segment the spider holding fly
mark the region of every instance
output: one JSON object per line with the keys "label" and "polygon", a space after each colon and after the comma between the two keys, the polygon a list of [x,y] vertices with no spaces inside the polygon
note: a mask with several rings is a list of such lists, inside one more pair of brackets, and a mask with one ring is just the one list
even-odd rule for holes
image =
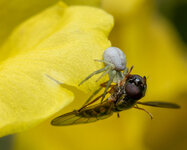
{"label": "spider holding fly", "polygon": [[[102,76],[108,73],[109,73],[109,81],[104,83],[99,86],[104,87],[105,87],[105,92],[93,100],[91,102],[91,99],[102,89],[100,88],[95,91],[92,95],[86,102],[79,110],[75,110],[71,112],[62,115],[56,118],[51,121],[51,124],[57,126],[63,126],[95,122],[95,121],[104,119],[109,117],[114,113],[116,112],[118,117],[119,117],[119,112],[132,108],[134,108],[142,110],[149,114],[150,117],[153,118],[151,114],[146,110],[138,106],[139,105],[145,105],[155,107],[167,108],[171,108],[176,109],[181,107],[177,104],[164,102],[155,101],[145,102],[139,102],[140,99],[145,95],[147,87],[146,80],[146,76],[142,77],[138,75],[134,74],[131,74],[132,66],[129,72],[126,67],[123,66],[123,68],[116,70],[115,69],[117,65],[120,66],[120,63],[125,65],[126,65],[126,59],[121,59],[119,64],[119,62],[118,62],[114,64],[115,59],[112,60],[112,59],[108,57],[110,61],[104,61],[107,65],[111,65],[111,63],[114,63],[113,67],[107,67],[101,71],[97,71],[93,73],[85,79],[82,83],[87,80],[92,76],[103,71],[106,71]],[[90,105],[99,100],[100,99],[101,99],[101,103],[96,104],[94,105]],[[110,84],[116,79],[117,79],[117,83],[114,85]],[[119,49],[116,50],[118,51],[116,54],[121,57],[121,51],[119,54]],[[111,94],[105,99],[104,99],[106,94]],[[114,55],[114,53],[109,53],[109,55]],[[121,60],[125,61],[125,63],[121,61]],[[110,74],[113,72],[113,75]],[[123,57],[125,56],[123,53]],[[108,68],[108,72],[107,70],[106,68]],[[123,73],[120,71],[124,71]]]}

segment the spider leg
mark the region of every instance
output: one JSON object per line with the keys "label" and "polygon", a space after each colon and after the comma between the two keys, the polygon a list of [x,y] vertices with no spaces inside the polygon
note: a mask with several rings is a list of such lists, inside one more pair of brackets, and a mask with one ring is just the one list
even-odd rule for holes
{"label": "spider leg", "polygon": [[143,108],[137,107],[139,106],[134,106],[134,108],[145,111],[151,118],[152,119],[153,119],[153,115],[145,109]]}
{"label": "spider leg", "polygon": [[110,69],[110,66],[96,81],[97,82],[98,81],[104,76],[109,73]]}
{"label": "spider leg", "polygon": [[[100,84],[101,87],[106,87],[107,83],[109,82],[107,81],[105,82]],[[114,86],[115,85],[110,85],[110,87]]]}
{"label": "spider leg", "polygon": [[57,83],[57,84],[62,85],[63,83],[55,79],[47,74],[44,75],[46,76],[50,79]]}
{"label": "spider leg", "polygon": [[123,80],[120,82],[120,85],[123,85],[125,82],[127,78],[128,77],[129,77],[131,72],[133,68],[133,66],[131,66],[130,70],[128,72],[125,76]]}
{"label": "spider leg", "polygon": [[[88,106],[100,99],[103,95],[103,94],[99,96],[89,103],[87,103],[87,104],[82,106],[78,111],[79,111]],[[108,92],[107,91],[107,93],[108,93]]]}
{"label": "spider leg", "polygon": [[95,71],[88,76],[82,81],[79,83],[79,86],[82,84],[94,75],[97,74],[98,74],[107,70],[109,66],[105,66],[105,67],[96,71]]}
{"label": "spider leg", "polygon": [[113,64],[109,62],[104,60],[101,60],[93,59],[98,62],[102,62],[107,65],[112,67],[114,69],[115,68],[114,64]]}
{"label": "spider leg", "polygon": [[104,60],[102,60],[94,59],[94,61],[100,62],[104,62]]}
{"label": "spider leg", "polygon": [[128,68],[126,67],[123,72],[123,73],[125,77],[128,73]]}
{"label": "spider leg", "polygon": [[[97,97],[89,103],[86,104],[82,106],[79,110],[79,111],[88,106],[92,104],[98,100],[102,97],[103,97],[103,94],[101,94],[101,95]],[[110,90],[106,92],[106,94],[109,93],[111,93],[111,90],[112,92],[114,85]]]}
{"label": "spider leg", "polygon": [[[83,105],[82,107],[86,105],[87,103],[91,101],[91,99],[101,91],[103,87],[106,87],[106,83],[109,81],[105,82],[99,85],[102,86],[95,91],[93,93],[86,101]],[[111,89],[115,86],[114,85],[110,85]],[[110,93],[112,90],[109,91],[109,92]]]}
{"label": "spider leg", "polygon": [[96,91],[93,92],[93,93],[86,101],[83,105],[82,108],[84,106],[89,102],[90,102],[93,97],[101,91],[103,87],[98,88]]}
{"label": "spider leg", "polygon": [[114,78],[116,74],[116,71],[114,69],[111,74],[108,82],[107,83],[105,90],[103,94],[103,96],[101,100],[101,104],[102,103],[107,93],[107,91],[111,85],[111,83],[112,83]]}

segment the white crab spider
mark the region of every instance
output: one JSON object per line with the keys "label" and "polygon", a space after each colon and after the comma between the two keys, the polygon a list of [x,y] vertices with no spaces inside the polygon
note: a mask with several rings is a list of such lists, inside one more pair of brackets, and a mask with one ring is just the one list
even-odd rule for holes
{"label": "white crab spider", "polygon": [[[124,77],[127,73],[128,72],[128,68],[126,66],[126,57],[122,50],[116,47],[110,47],[106,49],[103,54],[103,60],[97,60],[95,61],[103,62],[105,65],[105,67],[96,71],[95,71],[92,73],[82,81],[79,85],[83,84],[86,81],[94,75],[103,72],[103,73],[97,80],[97,81],[101,78],[107,74],[109,75],[109,81],[108,81],[101,101],[103,100],[106,94],[106,93],[112,82],[117,83],[119,83]],[[100,87],[99,89],[95,91],[91,97],[87,100],[85,104],[96,94],[102,89]]]}

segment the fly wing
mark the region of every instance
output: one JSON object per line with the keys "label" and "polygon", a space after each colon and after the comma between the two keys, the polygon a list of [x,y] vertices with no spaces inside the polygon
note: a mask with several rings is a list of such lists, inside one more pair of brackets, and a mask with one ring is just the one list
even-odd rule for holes
{"label": "fly wing", "polygon": [[107,118],[113,114],[109,114],[102,117],[83,117],[80,115],[79,114],[77,111],[72,111],[74,112],[67,113],[60,116],[56,118],[51,121],[51,124],[55,126],[66,126],[70,125],[81,124],[95,122],[95,121]]}
{"label": "fly wing", "polygon": [[138,104],[150,106],[154,107],[169,108],[177,109],[181,107],[178,105],[179,104],[165,102],[155,101],[151,101],[147,102],[137,102]]}
{"label": "fly wing", "polygon": [[64,126],[73,124],[76,120],[80,118],[80,117],[75,114],[77,113],[73,111],[68,113],[67,113],[60,116],[56,118],[51,121],[51,124],[55,126]]}

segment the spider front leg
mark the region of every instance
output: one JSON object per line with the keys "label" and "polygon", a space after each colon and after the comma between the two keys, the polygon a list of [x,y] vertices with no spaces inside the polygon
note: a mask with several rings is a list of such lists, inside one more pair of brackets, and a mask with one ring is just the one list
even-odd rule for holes
{"label": "spider front leg", "polygon": [[87,101],[83,104],[82,108],[83,107],[91,101],[95,95],[96,95],[101,91],[103,87],[98,88],[95,92],[94,90],[93,94],[86,100]]}
{"label": "spider front leg", "polygon": [[[82,107],[89,103],[93,98],[93,97],[99,93],[105,86],[106,88],[106,85],[108,81],[106,82],[105,82],[99,85],[102,86],[95,91],[93,93],[86,101],[83,105]],[[111,89],[114,85],[110,85]]]}
{"label": "spider front leg", "polygon": [[95,75],[108,70],[109,68],[109,66],[105,66],[105,67],[96,71],[95,71],[88,76],[82,81],[79,83],[79,86],[89,79],[90,78]]}
{"label": "spider front leg", "polygon": [[[114,69],[114,65],[106,61],[102,60],[97,60],[95,61],[103,62],[107,65],[103,68],[96,71],[92,73],[82,81],[79,85],[83,84],[83,83],[93,76],[93,75],[98,74],[102,72],[104,72],[96,81],[96,82],[100,79],[107,74],[109,74],[109,80],[106,85],[106,86],[101,102],[104,100],[106,93],[108,90],[110,86],[113,81],[113,80],[117,73],[116,72]],[[85,104],[89,102],[93,97],[94,96],[102,89],[99,89],[97,90],[92,94],[90,98],[88,98],[88,99],[85,103]]]}
{"label": "spider front leg", "polygon": [[101,100],[101,104],[102,103],[106,95],[108,90],[111,85],[111,83],[112,83],[114,78],[116,75],[116,71],[115,70],[111,70],[109,74],[109,81],[107,83],[105,90],[103,94],[103,96]]}
{"label": "spider front leg", "polygon": [[[103,97],[103,94],[101,94],[101,95],[95,98],[95,99],[88,103],[82,106],[79,110],[79,111],[92,104],[98,100],[102,97]],[[112,89],[113,91],[113,86],[109,91],[106,92],[106,94],[109,93],[111,93]]]}
{"label": "spider front leg", "polygon": [[124,76],[123,80],[120,81],[120,85],[124,85],[124,84],[126,81],[127,77],[129,77],[131,72],[133,68],[133,67],[132,65],[129,71],[128,72],[128,67],[125,71],[124,69]]}

